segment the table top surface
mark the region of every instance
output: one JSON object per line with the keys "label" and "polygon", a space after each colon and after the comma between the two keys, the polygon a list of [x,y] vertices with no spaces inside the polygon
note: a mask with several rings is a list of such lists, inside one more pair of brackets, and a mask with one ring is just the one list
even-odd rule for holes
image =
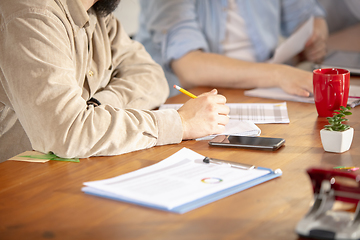
{"label": "table top surface", "polygon": [[[313,197],[310,181],[305,170],[310,167],[332,167],[342,165],[360,166],[360,124],[360,107],[353,109],[348,124],[354,128],[355,134],[350,150],[341,154],[325,152],[322,147],[319,132],[328,121],[324,118],[318,117],[314,103],[287,102],[290,124],[258,124],[262,136],[286,138],[285,146],[276,151],[267,151],[230,148],[210,147],[207,141],[184,141],[180,144],[155,147],[117,156],[82,159],[79,163],[51,161],[46,163],[29,163],[13,161],[6,161],[0,164],[0,239],[173,239],[282,239],[286,240],[299,239],[294,229],[299,220],[305,215],[311,205]],[[81,190],[83,182],[110,178],[145,167],[163,160],[184,147],[186,147],[203,155],[275,169],[280,168],[283,172],[282,176],[183,214],[176,214],[84,194]],[[219,93],[225,95],[229,103],[274,103],[283,101],[244,96],[244,90],[219,88]],[[182,94],[169,99],[166,103],[183,103],[189,98]],[[196,95],[212,89],[203,87],[190,90]],[[359,85],[359,78],[351,76],[352,83]]]}

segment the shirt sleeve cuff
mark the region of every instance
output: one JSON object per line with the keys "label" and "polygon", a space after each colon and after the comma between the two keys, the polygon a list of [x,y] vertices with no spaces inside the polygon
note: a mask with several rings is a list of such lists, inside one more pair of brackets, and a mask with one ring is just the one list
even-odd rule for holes
{"label": "shirt sleeve cuff", "polygon": [[317,17],[325,17],[325,10],[321,7],[323,6],[317,5],[316,5],[313,11],[314,16]]}
{"label": "shirt sleeve cuff", "polygon": [[170,109],[166,109],[168,110],[160,110],[154,111],[154,115],[155,114],[158,127],[158,139],[156,145],[162,145],[180,143],[182,140],[183,131],[182,126],[182,122],[180,116],[176,110]]}
{"label": "shirt sleeve cuff", "polygon": [[95,98],[103,105],[110,105],[114,107],[118,107],[121,108],[122,106],[118,96],[112,92],[110,91],[106,91],[104,90],[99,92],[95,94],[94,93],[94,98]]}
{"label": "shirt sleeve cuff", "polygon": [[164,68],[171,71],[170,64],[172,60],[176,60],[182,57],[188,53],[192,51],[201,49],[205,52],[209,52],[209,48],[205,39],[199,32],[190,30],[183,30],[178,33],[176,29],[171,31],[165,36],[163,45],[162,54],[163,58]]}

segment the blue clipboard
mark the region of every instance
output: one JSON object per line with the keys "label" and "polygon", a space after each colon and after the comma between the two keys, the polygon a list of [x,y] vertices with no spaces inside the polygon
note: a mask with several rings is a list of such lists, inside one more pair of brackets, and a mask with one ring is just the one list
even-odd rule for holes
{"label": "blue clipboard", "polygon": [[143,206],[171,212],[175,213],[182,214],[200,207],[223,198],[257,185],[264,182],[271,180],[282,175],[280,168],[274,171],[270,169],[258,167],[258,169],[267,170],[271,172],[267,174],[258,178],[253,179],[244,183],[237,185],[206,196],[187,203],[180,206],[175,207],[171,209],[135,200],[104,191],[95,188],[89,187],[83,187],[82,191],[88,194],[96,196],[103,197],[111,199]]}

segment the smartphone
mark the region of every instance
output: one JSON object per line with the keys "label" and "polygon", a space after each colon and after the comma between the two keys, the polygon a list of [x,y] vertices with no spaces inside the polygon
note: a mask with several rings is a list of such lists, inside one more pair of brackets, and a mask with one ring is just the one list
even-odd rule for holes
{"label": "smartphone", "polygon": [[223,135],[218,135],[213,139],[209,141],[209,145],[214,146],[232,147],[247,148],[253,149],[270,150],[276,150],[281,147],[285,143],[285,139],[281,138],[260,137],[256,136],[245,136]]}

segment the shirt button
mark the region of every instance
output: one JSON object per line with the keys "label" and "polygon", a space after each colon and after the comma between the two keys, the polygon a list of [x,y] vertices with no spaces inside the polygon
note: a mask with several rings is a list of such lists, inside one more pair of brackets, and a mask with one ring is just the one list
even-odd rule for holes
{"label": "shirt button", "polygon": [[94,76],[94,72],[90,70],[88,73],[88,74],[90,77]]}

